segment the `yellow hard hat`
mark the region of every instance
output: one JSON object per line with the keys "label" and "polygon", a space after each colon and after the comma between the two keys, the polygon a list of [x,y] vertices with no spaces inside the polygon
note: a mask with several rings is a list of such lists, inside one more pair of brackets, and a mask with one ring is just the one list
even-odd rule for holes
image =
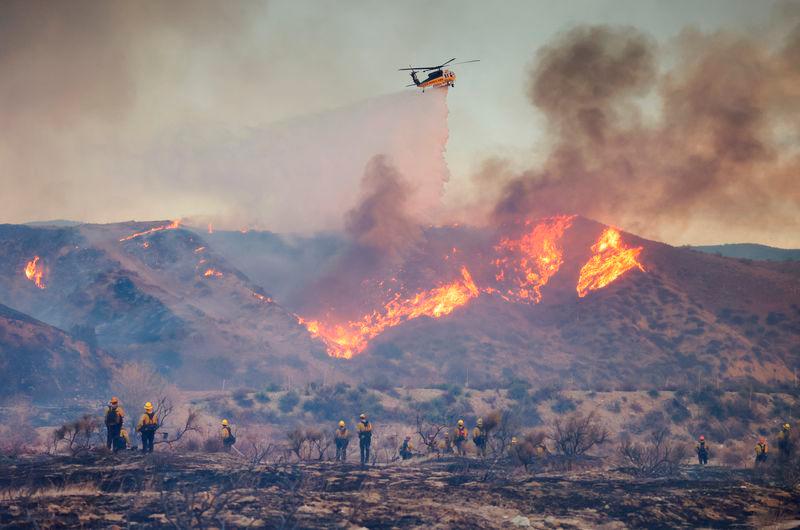
{"label": "yellow hard hat", "polygon": [[517,444],[517,439],[516,437],[512,437],[511,442],[512,446],[513,445]]}
{"label": "yellow hard hat", "polygon": [[785,423],[783,426],[783,428],[788,430],[791,429],[791,425],[789,423]]}
{"label": "yellow hard hat", "polygon": [[151,402],[146,402],[144,406],[145,411],[148,412],[153,410],[153,406]]}
{"label": "yellow hard hat", "polygon": [[340,420],[338,424],[339,427],[341,428],[345,427],[345,422],[342,420]]}
{"label": "yellow hard hat", "polygon": [[482,426],[483,422],[482,418],[478,418],[477,423],[478,426]]}
{"label": "yellow hard hat", "polygon": [[117,405],[119,401],[117,397],[115,396],[111,398],[110,403],[110,404],[115,405]]}
{"label": "yellow hard hat", "polygon": [[229,424],[227,419],[223,419],[221,422],[222,426],[228,426]]}
{"label": "yellow hard hat", "polygon": [[459,419],[458,422],[458,426],[460,427],[464,425],[464,421],[461,419]]}

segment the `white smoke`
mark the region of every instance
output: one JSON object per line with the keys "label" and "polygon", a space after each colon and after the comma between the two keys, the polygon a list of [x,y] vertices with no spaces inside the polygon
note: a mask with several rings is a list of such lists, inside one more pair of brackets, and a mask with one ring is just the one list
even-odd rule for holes
{"label": "white smoke", "polygon": [[365,165],[374,155],[383,154],[411,186],[412,192],[408,207],[410,215],[421,222],[433,222],[448,174],[444,153],[448,137],[446,90],[435,90],[424,93],[410,90],[375,98],[337,110],[299,118],[273,126],[251,129],[242,134],[226,134],[220,131],[184,132],[154,147],[144,158],[149,167],[140,170],[159,175],[159,193],[174,196],[176,205],[194,204],[194,210],[174,213],[210,222],[221,228],[260,228],[283,232],[306,232],[342,228],[343,214],[356,205]]}

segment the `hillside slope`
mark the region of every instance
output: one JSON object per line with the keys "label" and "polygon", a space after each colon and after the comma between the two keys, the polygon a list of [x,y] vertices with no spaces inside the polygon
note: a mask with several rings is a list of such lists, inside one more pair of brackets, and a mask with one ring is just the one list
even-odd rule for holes
{"label": "hillside slope", "polygon": [[29,396],[37,403],[57,402],[66,398],[92,398],[106,392],[113,361],[104,351],[77,339],[62,331],[6,306],[0,304],[0,398],[10,397],[20,394]]}
{"label": "hillside slope", "polygon": [[[236,384],[262,384],[266,381],[301,380],[318,375],[328,359],[291,315],[192,232],[164,223],[123,223],[60,228],[38,228],[4,225],[0,229],[0,300],[41,320],[96,342],[119,359],[148,361],[187,387],[219,386],[226,380]],[[25,269],[37,255],[36,268],[42,271],[41,288],[26,278]]]}

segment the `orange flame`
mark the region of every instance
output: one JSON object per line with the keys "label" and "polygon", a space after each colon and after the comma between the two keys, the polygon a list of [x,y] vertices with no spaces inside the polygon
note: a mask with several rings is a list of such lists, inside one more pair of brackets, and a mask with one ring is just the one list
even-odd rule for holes
{"label": "orange flame", "polygon": [[33,282],[40,289],[45,289],[45,285],[43,281],[44,269],[39,263],[40,258],[37,254],[33,259],[27,262],[24,272],[27,279]]}
{"label": "orange flame", "polygon": [[180,227],[180,219],[177,219],[166,225],[155,227],[145,231],[135,233],[122,238],[118,241],[122,242],[130,240],[164,230],[176,229]]}
{"label": "orange flame", "polygon": [[199,253],[203,252],[206,248],[205,246],[200,246],[194,250],[194,253]]}
{"label": "orange flame", "polygon": [[[492,263],[497,267],[496,280],[501,283],[511,283],[511,287],[504,289],[508,298],[520,301],[537,303],[541,301],[541,289],[559,269],[563,262],[563,250],[560,243],[564,233],[571,225],[574,216],[559,216],[541,220],[519,239],[503,238],[495,248],[502,255]],[[527,221],[526,226],[531,226],[533,222]]]}
{"label": "orange flame", "polygon": [[271,297],[265,296],[254,291],[251,291],[252,296],[261,301],[267,303],[274,303],[273,299]]}
{"label": "orange flame", "polygon": [[222,277],[223,273],[215,269],[211,268],[206,270],[203,275],[205,277]]}
{"label": "orange flame", "polygon": [[463,266],[461,270],[462,279],[416,294],[413,298],[401,299],[397,296],[386,304],[382,311],[376,311],[363,316],[359,321],[351,321],[344,325],[331,325],[317,321],[309,321],[299,318],[299,322],[306,327],[313,337],[318,337],[325,342],[329,356],[348,359],[365,350],[370,340],[387,329],[416,318],[424,316],[439,318],[449,314],[478,296],[480,292],[467,269]]}
{"label": "orange flame", "polygon": [[213,234],[213,228],[212,223],[209,222],[208,225],[208,230],[207,228],[208,234]]}
{"label": "orange flame", "polygon": [[601,235],[598,240],[592,247],[594,254],[586,264],[582,267],[576,288],[579,297],[585,297],[590,291],[600,289],[608,285],[630,269],[637,268],[644,272],[645,268],[637,259],[644,247],[631,248],[627,247],[622,243],[620,234],[616,229],[609,227]]}

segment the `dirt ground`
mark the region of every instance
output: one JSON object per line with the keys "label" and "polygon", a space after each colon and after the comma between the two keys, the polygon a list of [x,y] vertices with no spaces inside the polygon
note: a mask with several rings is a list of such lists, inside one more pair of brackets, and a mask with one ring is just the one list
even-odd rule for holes
{"label": "dirt ground", "polygon": [[165,453],[146,456],[131,453],[120,455],[89,454],[79,457],[39,456],[0,461],[0,526],[7,528],[142,528],[170,527],[237,528],[251,527],[294,528],[644,528],[718,527],[787,528],[800,527],[800,492],[783,489],[750,470],[684,467],[678,477],[658,479],[636,479],[614,470],[595,469],[527,473],[504,462],[493,463],[453,457],[362,467],[357,465],[322,462],[296,464],[254,465],[228,454],[187,454]]}

